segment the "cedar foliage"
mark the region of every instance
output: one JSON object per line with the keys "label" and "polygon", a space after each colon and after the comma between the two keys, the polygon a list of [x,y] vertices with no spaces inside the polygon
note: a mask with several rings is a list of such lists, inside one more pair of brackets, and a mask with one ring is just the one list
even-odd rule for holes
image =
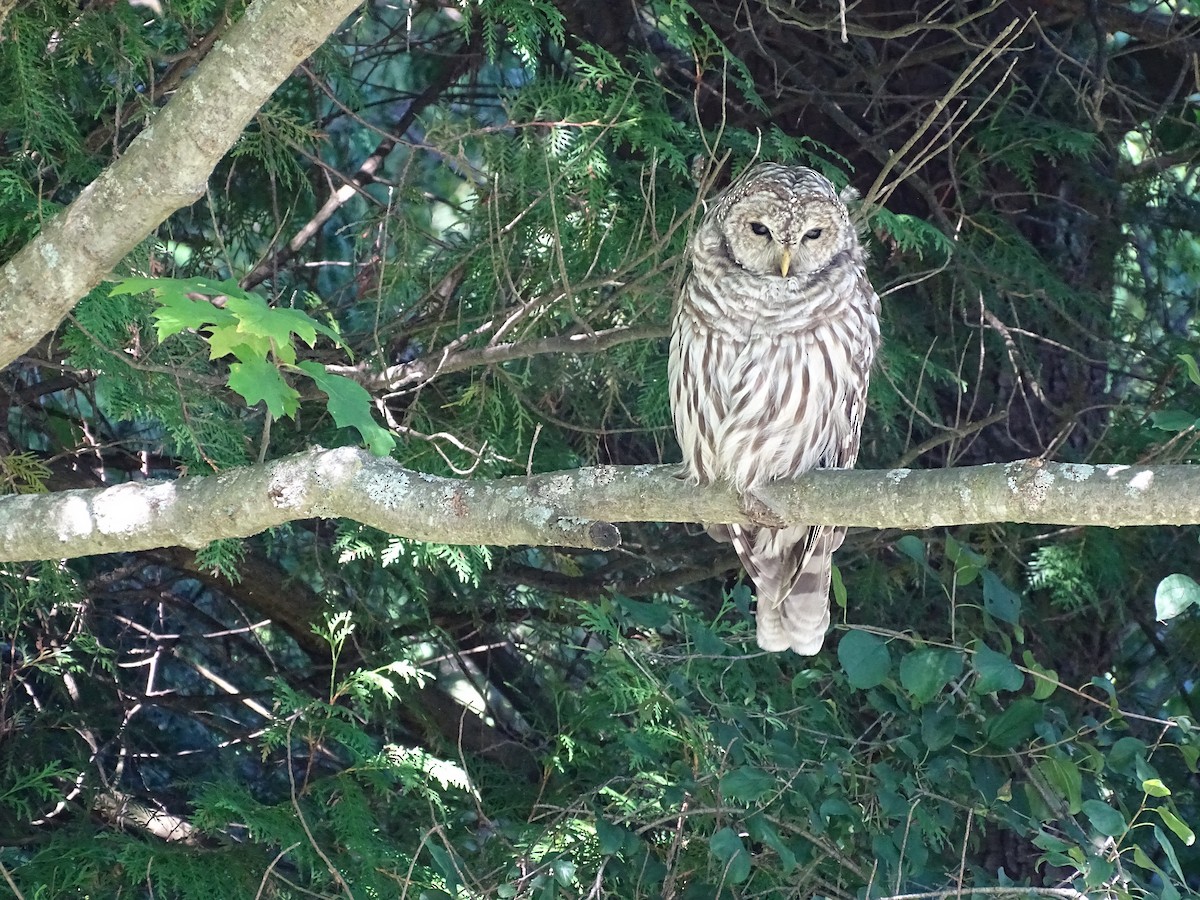
{"label": "cedar foliage", "polygon": [[[51,490],[244,465],[310,445],[394,439],[394,455],[413,469],[475,477],[675,458],[665,391],[665,336],[684,243],[701,201],[755,156],[808,164],[857,189],[886,321],[861,465],[941,466],[1033,456],[1093,462],[1194,461],[1196,425],[1196,123],[1190,6],[1103,5],[815,4],[483,0],[462,6],[370,4],[279,90],[211,178],[205,199],[167,221],[62,327],[0,376],[0,482],[7,491]],[[345,523],[308,522],[208,548],[0,567],[0,857],[6,889],[28,897],[871,897],[1023,887],[1172,900],[1198,890],[1196,668],[1200,639],[1193,613],[1155,622],[1154,599],[1195,602],[1194,529],[1054,530],[1012,526],[853,535],[839,556],[836,631],[816,658],[754,653],[750,594],[730,553],[689,528],[630,526],[619,553],[430,546]],[[147,6],[28,0],[0,24],[0,263],[122,151],[238,5],[196,1]],[[271,303],[253,315],[265,343],[232,341],[252,315],[222,309],[183,328],[189,291],[229,280]],[[512,344],[506,361],[438,369],[438,359]],[[537,353],[538,340],[577,335],[577,352]],[[629,338],[594,353],[588,341],[613,328]],[[315,218],[350,178],[356,189]],[[281,250],[311,221],[311,239]]]}

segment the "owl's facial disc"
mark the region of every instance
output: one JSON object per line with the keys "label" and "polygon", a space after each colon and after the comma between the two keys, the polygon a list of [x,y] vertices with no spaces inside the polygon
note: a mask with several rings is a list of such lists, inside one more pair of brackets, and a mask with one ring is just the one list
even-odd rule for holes
{"label": "owl's facial disc", "polygon": [[802,205],[796,199],[757,195],[751,195],[734,204],[725,220],[723,231],[729,251],[738,265],[751,274],[786,278],[790,275],[801,275],[821,269],[836,252],[835,241],[837,230],[834,213],[821,198],[804,197]]}

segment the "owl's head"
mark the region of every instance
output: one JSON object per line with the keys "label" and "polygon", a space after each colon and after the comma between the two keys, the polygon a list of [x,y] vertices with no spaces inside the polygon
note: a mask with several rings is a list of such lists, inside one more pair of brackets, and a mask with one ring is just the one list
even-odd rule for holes
{"label": "owl's head", "polygon": [[709,218],[718,229],[726,249],[738,266],[753,275],[782,277],[807,275],[824,269],[840,253],[858,246],[857,236],[846,209],[830,181],[812,169],[764,163],[751,168],[726,191],[710,211]]}

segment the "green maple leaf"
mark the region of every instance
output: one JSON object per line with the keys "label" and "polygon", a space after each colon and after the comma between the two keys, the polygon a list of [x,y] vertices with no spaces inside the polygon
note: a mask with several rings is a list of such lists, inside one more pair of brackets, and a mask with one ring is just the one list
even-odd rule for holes
{"label": "green maple leaf", "polygon": [[386,456],[395,446],[394,436],[376,422],[372,414],[372,397],[359,383],[344,377],[327,373],[321,365],[313,362],[301,362],[298,367],[311,377],[328,398],[327,407],[338,428],[352,428],[358,431],[366,445],[375,456]]}
{"label": "green maple leaf", "polygon": [[293,416],[299,406],[299,393],[286,382],[277,367],[263,358],[231,364],[228,382],[230,388],[242,396],[248,405],[252,406],[259,402],[264,402],[271,414],[277,418]]}

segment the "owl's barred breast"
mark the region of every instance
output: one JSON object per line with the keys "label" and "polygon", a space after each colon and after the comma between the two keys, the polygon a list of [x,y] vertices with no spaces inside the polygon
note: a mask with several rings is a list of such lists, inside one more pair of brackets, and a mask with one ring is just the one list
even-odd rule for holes
{"label": "owl's barred breast", "polygon": [[[870,367],[876,333],[877,298],[858,289],[863,270],[847,259],[834,271],[823,272],[819,289],[803,278],[772,278],[769,288],[777,294],[755,308],[747,297],[744,314],[739,299],[752,293],[739,273],[717,275],[697,266],[684,291],[673,333],[671,360],[672,403],[688,476],[701,482],[724,479],[742,491],[774,479],[793,477],[815,467],[853,465],[862,410],[862,371]],[[679,378],[679,369],[702,377]],[[756,278],[760,295],[764,279]]]}

